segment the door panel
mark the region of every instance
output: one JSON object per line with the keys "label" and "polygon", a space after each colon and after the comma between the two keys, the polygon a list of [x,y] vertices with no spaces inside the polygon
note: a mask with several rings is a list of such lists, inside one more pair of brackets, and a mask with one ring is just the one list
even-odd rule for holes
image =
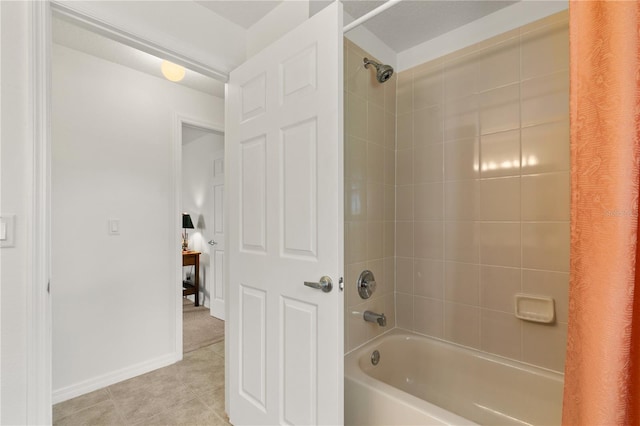
{"label": "door panel", "polygon": [[299,255],[316,258],[317,248],[317,149],[317,123],[315,118],[292,126],[282,131],[282,174],[281,178],[283,199],[282,214],[282,239],[283,255]]}
{"label": "door panel", "polygon": [[240,191],[239,195],[241,204],[239,208],[242,220],[240,230],[243,251],[263,253],[266,251],[266,170],[266,135],[261,135],[256,138],[240,142],[241,157],[239,167],[241,171]]}
{"label": "door panel", "polygon": [[282,341],[283,363],[282,367],[283,383],[283,424],[315,424],[317,419],[316,406],[318,381],[317,372],[317,346],[318,341],[317,332],[318,323],[317,306],[293,299],[282,297]]}
{"label": "door panel", "polygon": [[[228,83],[226,120],[227,156],[228,243],[229,289],[227,296],[229,363],[229,413],[232,424],[339,424],[343,422],[343,294],[338,284],[343,272],[343,170],[342,5],[336,1],[232,72]],[[329,293],[307,286],[304,282],[318,282],[322,276],[330,276],[335,287]]]}
{"label": "door panel", "polygon": [[240,392],[243,397],[252,403],[261,411],[266,412],[266,402],[265,398],[266,392],[266,359],[265,355],[266,339],[266,331],[265,326],[267,322],[266,313],[266,292],[258,289],[242,285],[241,290],[239,336],[241,358],[239,368],[239,376]]}

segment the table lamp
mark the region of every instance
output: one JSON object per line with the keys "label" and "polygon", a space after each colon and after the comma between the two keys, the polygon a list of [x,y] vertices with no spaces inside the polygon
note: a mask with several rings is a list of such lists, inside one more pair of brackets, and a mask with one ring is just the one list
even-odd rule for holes
{"label": "table lamp", "polygon": [[187,229],[194,229],[194,226],[190,216],[188,213],[182,213],[182,225],[183,229],[182,242],[182,247],[183,251],[187,251],[188,249],[188,236]]}

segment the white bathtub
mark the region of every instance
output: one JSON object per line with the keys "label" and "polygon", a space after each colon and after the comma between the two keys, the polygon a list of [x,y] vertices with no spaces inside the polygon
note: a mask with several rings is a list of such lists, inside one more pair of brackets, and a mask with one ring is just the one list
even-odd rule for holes
{"label": "white bathtub", "polygon": [[[400,330],[393,330],[345,357],[345,425],[428,425],[433,424],[456,425],[560,425],[561,413],[563,385],[563,375],[444,342],[416,335]],[[376,367],[371,362],[371,353],[377,349],[381,357]]]}

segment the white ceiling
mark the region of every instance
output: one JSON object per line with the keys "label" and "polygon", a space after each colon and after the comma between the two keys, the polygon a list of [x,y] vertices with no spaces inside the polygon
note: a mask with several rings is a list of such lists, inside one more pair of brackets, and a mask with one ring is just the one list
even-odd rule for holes
{"label": "white ceiling", "polygon": [[[160,78],[165,79],[160,70],[161,59],[77,26],[58,17],[52,18],[53,42],[74,49]],[[225,86],[222,82],[187,69],[185,77],[182,81],[175,83],[215,96],[224,98]]]}
{"label": "white ceiling", "polygon": [[250,27],[284,0],[200,0],[195,2],[203,6],[246,29]]}
{"label": "white ceiling", "polygon": [[[363,25],[397,53],[401,52],[494,12],[517,2],[508,0],[405,0],[370,20]],[[196,2],[225,18],[247,29],[278,5],[283,0],[205,0]],[[385,0],[341,0],[346,13],[355,19],[364,15],[387,1]],[[331,0],[310,0],[310,15],[313,15],[333,1]]]}
{"label": "white ceiling", "polygon": [[[448,32],[517,2],[518,1],[495,0],[491,1],[481,0],[405,0],[390,8],[363,24],[363,25],[397,53],[401,52],[429,40]],[[345,12],[356,19],[386,2],[378,0],[342,0]]]}

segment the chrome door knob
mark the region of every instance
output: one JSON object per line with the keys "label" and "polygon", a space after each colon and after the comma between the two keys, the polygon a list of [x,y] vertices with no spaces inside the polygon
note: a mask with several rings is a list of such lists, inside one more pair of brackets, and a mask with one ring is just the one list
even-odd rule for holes
{"label": "chrome door knob", "polygon": [[209,242],[208,240],[208,244],[212,246],[219,244],[215,241],[214,240],[210,240]]}
{"label": "chrome door knob", "polygon": [[322,276],[319,282],[304,282],[304,285],[312,288],[319,289],[326,293],[330,292],[332,290],[333,286],[331,278],[327,276]]}

